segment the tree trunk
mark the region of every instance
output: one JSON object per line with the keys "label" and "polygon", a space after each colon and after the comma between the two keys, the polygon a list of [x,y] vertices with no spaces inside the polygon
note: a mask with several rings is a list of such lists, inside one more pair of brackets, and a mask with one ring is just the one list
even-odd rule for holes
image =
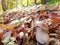
{"label": "tree trunk", "polygon": [[36,0],[35,0],[35,4],[36,4]]}
{"label": "tree trunk", "polygon": [[5,0],[1,0],[2,7],[3,11],[6,11],[7,7],[6,6]]}
{"label": "tree trunk", "polygon": [[27,1],[27,8],[28,6],[28,0]]}
{"label": "tree trunk", "polygon": [[46,4],[46,0],[41,0],[42,5],[43,4]]}

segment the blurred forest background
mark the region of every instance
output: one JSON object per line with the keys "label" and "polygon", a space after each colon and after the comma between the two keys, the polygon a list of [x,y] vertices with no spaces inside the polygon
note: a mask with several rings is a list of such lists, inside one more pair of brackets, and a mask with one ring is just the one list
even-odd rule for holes
{"label": "blurred forest background", "polygon": [[0,0],[0,13],[4,11],[14,9],[12,8],[22,7],[26,7],[34,5],[43,4],[49,5],[52,4],[59,4],[60,2],[60,0]]}

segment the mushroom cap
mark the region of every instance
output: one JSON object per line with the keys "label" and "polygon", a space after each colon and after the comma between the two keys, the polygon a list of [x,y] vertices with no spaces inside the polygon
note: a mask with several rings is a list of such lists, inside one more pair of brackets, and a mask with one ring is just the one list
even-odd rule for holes
{"label": "mushroom cap", "polygon": [[43,25],[41,24],[45,24],[41,21],[36,21],[35,24],[36,27],[41,27]]}
{"label": "mushroom cap", "polygon": [[23,38],[24,34],[25,33],[21,32],[17,35],[21,38],[19,39]]}

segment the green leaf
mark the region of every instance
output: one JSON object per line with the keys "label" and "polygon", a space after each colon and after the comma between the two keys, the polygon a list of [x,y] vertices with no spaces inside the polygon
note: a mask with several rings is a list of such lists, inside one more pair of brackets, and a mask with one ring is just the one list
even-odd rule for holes
{"label": "green leaf", "polygon": [[16,26],[20,25],[20,22],[19,22],[15,24]]}
{"label": "green leaf", "polygon": [[7,36],[4,38],[5,39],[1,41],[4,43],[8,43],[10,40],[11,35],[11,31],[9,32],[7,32]]}
{"label": "green leaf", "polygon": [[13,41],[12,41],[7,44],[8,45],[15,45]]}

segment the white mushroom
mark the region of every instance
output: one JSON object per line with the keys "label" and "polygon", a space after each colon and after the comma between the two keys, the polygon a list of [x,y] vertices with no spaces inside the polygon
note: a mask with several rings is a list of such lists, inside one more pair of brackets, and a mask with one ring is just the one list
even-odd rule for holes
{"label": "white mushroom", "polygon": [[18,35],[20,39],[23,38],[24,34],[23,32],[20,32]]}
{"label": "white mushroom", "polygon": [[46,33],[44,29],[44,32],[42,29],[44,28],[42,24],[44,23],[41,21],[36,21],[35,26],[37,26],[36,29],[36,40],[42,44],[46,44],[45,43],[47,44],[49,41],[49,37],[47,31]]}

